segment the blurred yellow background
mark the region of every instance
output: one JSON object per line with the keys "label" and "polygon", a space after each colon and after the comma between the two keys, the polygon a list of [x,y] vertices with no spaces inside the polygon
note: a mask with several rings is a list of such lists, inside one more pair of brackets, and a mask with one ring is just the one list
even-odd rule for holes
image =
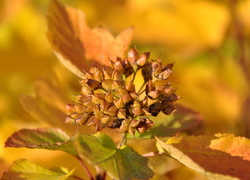
{"label": "blurred yellow background", "polygon": [[[201,113],[204,117],[204,126],[202,130],[204,134],[225,133],[233,133],[237,135],[250,136],[250,114],[247,113],[250,106],[249,84],[250,34],[250,0],[125,0],[94,0],[90,1],[84,0],[61,0],[62,3],[82,10],[86,15],[88,23],[91,28],[101,24],[116,35],[122,30],[130,26],[134,26],[134,35],[133,44],[142,52],[152,50],[152,58],[157,59],[160,55],[164,62],[175,62],[172,76],[173,86],[178,87],[177,94],[182,97],[179,102]],[[59,166],[65,166],[72,169],[78,164],[75,160],[67,163],[68,156],[63,153],[38,150],[3,148],[4,141],[14,132],[22,128],[44,127],[45,123],[36,121],[24,111],[19,101],[19,94],[32,94],[33,85],[36,80],[49,70],[62,68],[54,55],[46,38],[46,7],[49,0],[1,0],[0,5],[0,135],[0,176],[14,160],[22,157],[48,167]],[[182,168],[178,172],[186,173],[190,179],[194,179],[198,176]],[[171,176],[163,176],[167,179],[182,179],[175,173],[171,172]],[[66,78],[70,79],[72,77],[69,72]]]}

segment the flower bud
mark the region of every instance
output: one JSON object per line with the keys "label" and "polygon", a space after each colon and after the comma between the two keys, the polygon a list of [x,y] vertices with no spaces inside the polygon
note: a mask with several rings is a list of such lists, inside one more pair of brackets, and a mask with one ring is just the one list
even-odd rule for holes
{"label": "flower bud", "polygon": [[124,119],[116,119],[118,120],[114,120],[112,126],[111,124],[110,128],[120,128],[121,125]]}
{"label": "flower bud", "polygon": [[137,49],[135,48],[131,48],[128,52],[128,57],[127,55],[128,61],[131,65],[132,67],[137,66],[136,61],[139,57],[139,53]]}
{"label": "flower bud", "polygon": [[158,78],[162,80],[166,80],[169,76],[171,72],[169,69],[167,69],[163,71],[158,75]]}
{"label": "flower bud", "polygon": [[103,71],[103,75],[104,79],[111,79],[111,75],[113,71],[111,67],[105,67],[101,70]]}
{"label": "flower bud", "polygon": [[157,116],[161,110],[160,107],[161,109],[161,103],[159,102],[155,102],[149,106],[149,111],[152,115],[153,116]]}
{"label": "flower bud", "polygon": [[125,58],[122,63],[123,69],[124,69],[123,74],[125,74],[126,78],[127,77],[133,73],[134,71],[134,70],[130,63],[129,63],[127,58]]}
{"label": "flower bud", "polygon": [[151,65],[152,67],[152,72],[154,76],[157,76],[161,73],[162,69],[162,64],[158,61],[153,61]]}
{"label": "flower bud", "polygon": [[77,125],[82,125],[86,123],[88,121],[89,115],[90,114],[87,113],[83,114],[84,115],[78,117],[75,122]]}
{"label": "flower bud", "polygon": [[117,70],[114,70],[112,74],[112,79],[116,81],[122,81],[123,80],[121,71]]}
{"label": "flower bud", "polygon": [[126,94],[121,97],[124,103],[127,104],[131,104],[129,103],[133,102],[134,99],[133,98],[130,94]]}
{"label": "flower bud", "polygon": [[152,70],[151,63],[147,63],[143,66],[145,67],[142,67],[142,71],[140,72],[142,72],[142,76],[143,76],[145,82],[150,81],[148,80],[152,80]]}
{"label": "flower bud", "polygon": [[163,113],[166,115],[170,115],[175,109],[173,104],[169,104],[167,103],[165,104],[166,103],[162,104],[161,108]]}
{"label": "flower bud", "polygon": [[154,100],[158,98],[159,97],[161,93],[159,91],[155,90],[151,91],[146,95],[151,99]]}
{"label": "flower bud", "polygon": [[141,67],[145,65],[148,60],[150,56],[150,52],[146,52],[142,54],[141,54],[137,60],[136,62],[138,66],[142,66]]}
{"label": "flower bud", "polygon": [[95,90],[101,87],[101,83],[99,81],[92,79],[88,79],[87,78],[86,83],[91,90]]}
{"label": "flower bud", "polygon": [[124,71],[124,69],[122,65],[121,60],[120,58],[117,58],[115,62],[112,64],[114,65],[112,65],[114,69],[120,71],[122,74]]}

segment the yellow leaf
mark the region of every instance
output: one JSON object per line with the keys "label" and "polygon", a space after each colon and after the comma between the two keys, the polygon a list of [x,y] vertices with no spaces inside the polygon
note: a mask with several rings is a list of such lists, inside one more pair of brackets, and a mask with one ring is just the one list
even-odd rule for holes
{"label": "yellow leaf", "polygon": [[250,170],[250,140],[242,137],[236,137],[230,134],[218,134],[214,136],[199,136],[179,137],[175,137],[171,138],[165,143],[157,138],[158,146],[161,146],[168,154],[188,167],[202,174],[206,177],[216,180],[217,179],[221,180],[228,179],[239,179],[246,180],[250,179],[249,168]]}
{"label": "yellow leaf", "polygon": [[92,64],[99,65],[107,65],[110,59],[115,60],[116,56],[122,57],[132,39],[132,28],[128,28],[123,31],[115,38],[109,31],[102,27],[97,27],[91,30],[88,26],[86,22],[85,15],[81,11],[74,9],[70,7],[65,7],[60,4],[55,0],[51,0],[48,9],[47,19],[48,23],[48,31],[47,35],[51,45],[60,61],[69,69],[73,72],[80,77],[84,77],[83,76],[82,70],[88,70]]}

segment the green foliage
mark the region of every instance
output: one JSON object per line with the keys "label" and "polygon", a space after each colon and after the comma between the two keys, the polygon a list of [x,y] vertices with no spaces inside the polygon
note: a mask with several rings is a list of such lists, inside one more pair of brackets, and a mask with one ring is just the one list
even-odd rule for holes
{"label": "green foliage", "polygon": [[147,179],[153,176],[153,172],[148,166],[148,158],[144,157],[139,154],[129,146],[124,146],[118,149],[117,150],[114,143],[110,137],[102,133],[98,133],[92,136],[81,135],[76,142],[79,153],[83,158],[88,160],[95,165],[99,166],[100,168],[105,169],[114,179],[129,180],[134,178],[141,179]]}
{"label": "green foliage", "polygon": [[18,180],[45,180],[43,179],[50,180],[62,180],[71,179],[70,177],[74,171],[75,170],[69,171],[64,168],[59,168],[56,170],[50,170],[42,167],[36,164],[24,159],[21,159],[14,162],[13,163],[8,172],[5,172],[2,178],[2,180],[11,180],[9,179]]}
{"label": "green foliage", "polygon": [[[148,166],[148,159],[144,157],[139,154],[129,146],[124,146],[118,149],[112,139],[107,135],[102,133],[98,133],[93,135],[86,135],[78,134],[72,137],[70,137],[65,133],[59,129],[49,128],[42,128],[38,129],[23,129],[19,131],[14,133],[10,138],[8,138],[5,144],[6,147],[12,147],[19,148],[24,147],[32,149],[37,149],[58,150],[66,152],[74,156],[79,159],[86,160],[91,164],[99,167],[107,172],[111,176],[117,179],[127,180],[135,178],[140,179],[147,179],[153,176],[153,172]],[[32,174],[25,175],[29,168],[29,166],[31,170],[37,168],[33,163],[22,160],[25,162],[21,162],[25,169],[20,169],[19,166],[21,166],[18,160],[9,170],[4,177],[12,177],[12,173],[17,174],[15,178],[19,173],[21,177],[32,178],[36,176],[36,171],[31,173]],[[56,172],[44,169],[39,167],[37,173],[39,173],[41,168],[41,176],[49,179],[51,175],[56,176],[62,175]]]}

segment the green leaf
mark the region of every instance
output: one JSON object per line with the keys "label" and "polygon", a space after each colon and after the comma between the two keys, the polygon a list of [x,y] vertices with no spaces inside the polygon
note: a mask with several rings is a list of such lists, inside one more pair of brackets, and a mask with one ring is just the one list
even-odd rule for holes
{"label": "green leaf", "polygon": [[37,129],[23,129],[16,132],[10,137],[9,137],[5,143],[5,147],[12,147],[19,148],[24,147],[32,149],[41,149],[56,150],[60,150],[66,152],[75,156],[79,156],[78,155],[74,147],[73,142],[74,140],[61,130],[60,129],[52,128],[41,128]]}
{"label": "green leaf", "polygon": [[156,118],[152,118],[152,120],[156,121],[156,122],[155,126],[150,129],[150,131],[143,133],[138,135],[139,138],[153,138],[154,136],[163,137],[168,137],[176,135],[176,134],[184,131],[188,131],[188,132],[195,128],[199,126],[202,122],[203,117],[197,112],[193,111],[193,110],[183,106],[179,104],[176,104],[175,107],[176,111],[170,115],[168,116],[164,115],[160,115]]}
{"label": "green leaf", "polygon": [[131,147],[125,146],[117,150],[113,141],[110,137],[106,135],[101,133],[97,133],[97,134],[89,136],[85,135],[80,135],[76,142],[76,146],[81,157],[85,159],[90,163],[99,167],[102,169],[106,170],[109,175],[115,179],[128,180],[136,178],[139,179],[147,179],[153,176],[153,172],[148,166],[148,159],[142,156],[132,149]]}
{"label": "green leaf", "polygon": [[20,159],[20,160],[15,161],[7,172],[5,172],[2,178],[2,180],[11,180],[9,179],[16,180],[61,180],[72,179],[69,177],[73,174],[74,170],[70,171],[69,171],[64,168],[60,171],[55,171],[44,168],[36,164],[24,159]]}
{"label": "green leaf", "polygon": [[249,180],[250,178],[249,170],[250,168],[250,140],[243,137],[236,137],[230,134],[217,134],[213,136],[196,136],[176,137],[170,138],[167,142],[163,142],[163,141],[157,138],[157,145],[160,149],[163,148],[167,154],[179,161],[188,167],[192,169],[210,179],[219,180],[236,180],[234,179]]}

